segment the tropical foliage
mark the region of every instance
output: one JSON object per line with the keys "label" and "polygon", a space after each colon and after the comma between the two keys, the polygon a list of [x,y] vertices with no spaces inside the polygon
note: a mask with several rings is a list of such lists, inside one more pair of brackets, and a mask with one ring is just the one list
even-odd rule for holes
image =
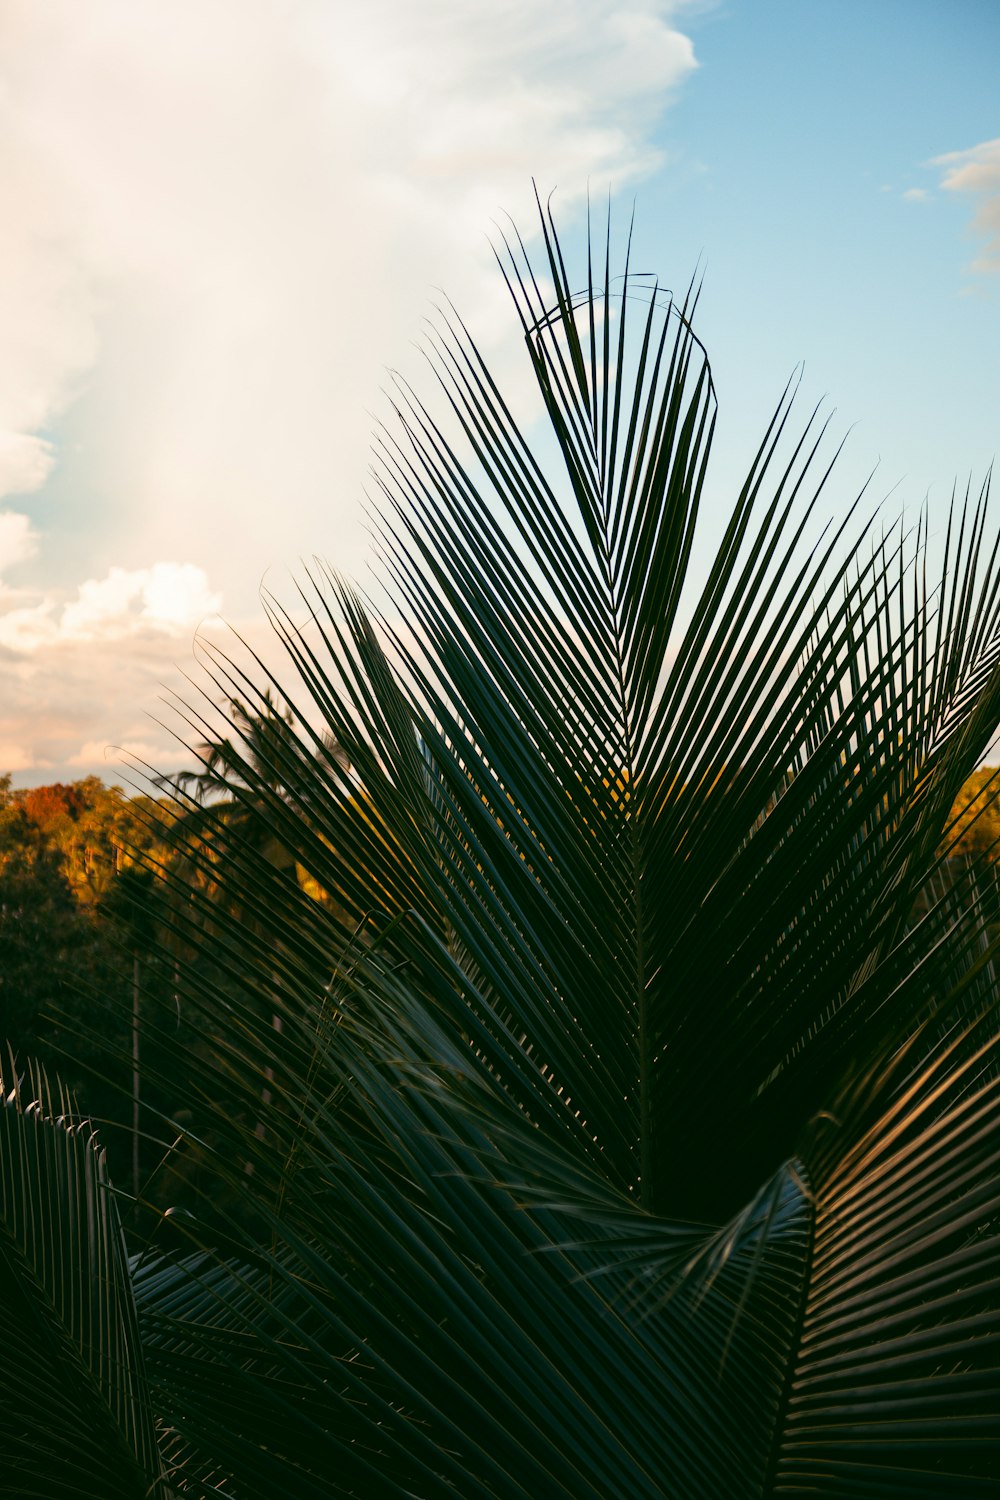
{"label": "tropical foliage", "polygon": [[[118,1181],[131,1184],[128,1169],[132,1145],[121,1095],[128,1082],[129,1007],[133,976],[122,946],[146,963],[146,922],[115,931],[108,919],[113,912],[124,918],[133,908],[123,899],[133,884],[147,884],[147,877],[128,849],[143,841],[141,802],[132,802],[117,788],[107,788],[96,778],[14,792],[8,777],[0,778],[0,1035],[7,1046],[57,1072],[87,1114],[102,1122],[102,1143],[109,1152]],[[120,1121],[120,1128],[106,1128],[108,1119]]]}
{"label": "tropical foliage", "polygon": [[[173,836],[182,863],[153,862],[176,896],[168,923],[185,1030],[171,1040],[211,1134],[178,1128],[176,1154],[200,1153],[199,1195],[131,1267],[140,1338],[132,1338],[120,1258],[101,1272],[118,1299],[95,1314],[115,1348],[113,1390],[73,1319],[91,1236],[57,1231],[69,1204],[109,1204],[98,1173],[69,1189],[62,1166],[94,1150],[63,1107],[24,1108],[25,1084],[7,1109],[6,1284],[53,1334],[50,1378],[102,1401],[121,1472],[185,1495],[630,1500],[652,1497],[960,1497],[993,1493],[1000,1460],[1000,1072],[995,980],[972,863],[940,887],[953,804],[1000,722],[1000,573],[982,495],[954,504],[936,584],[926,530],[874,529],[858,505],[834,528],[820,524],[830,472],[815,421],[793,437],[786,392],[704,570],[695,540],[716,416],[711,373],[684,303],[604,256],[574,283],[545,214],[543,266],[534,271],[517,241],[502,258],[549,435],[534,452],[457,315],[445,310],[428,349],[438,382],[437,417],[401,382],[375,456],[382,558],[393,605],[379,614],[322,565],[304,577],[295,610],[265,597],[284,660],[280,670],[215,652],[205,706],[186,709],[191,743],[221,795],[183,803]],[[50,1402],[37,1407],[34,1493],[108,1494]],[[29,1200],[48,1247],[42,1268],[10,1221]],[[210,710],[219,695],[243,709],[223,743]],[[22,1375],[5,1365],[4,1397]]]}

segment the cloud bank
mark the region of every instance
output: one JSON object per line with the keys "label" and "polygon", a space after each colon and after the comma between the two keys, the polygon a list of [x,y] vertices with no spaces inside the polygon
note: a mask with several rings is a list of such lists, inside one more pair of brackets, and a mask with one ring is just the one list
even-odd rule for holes
{"label": "cloud bank", "polygon": [[[176,641],[198,613],[220,605],[243,612],[265,567],[317,551],[352,573],[365,553],[360,508],[372,419],[387,362],[417,368],[410,345],[439,283],[470,318],[481,342],[502,365],[509,318],[484,232],[501,207],[530,222],[530,178],[559,189],[562,206],[626,187],[658,164],[653,128],[695,64],[691,41],[673,24],[683,7],[657,0],[612,7],[603,0],[516,0],[488,9],[457,0],[370,0],[365,8],[312,0],[8,0],[0,16],[0,485],[0,643],[49,706],[35,705],[36,723],[85,681],[95,703],[58,746],[54,728],[38,753],[50,763],[78,763],[88,744],[118,735],[110,675],[145,660],[139,643]],[[6,765],[29,753],[14,723]]]}

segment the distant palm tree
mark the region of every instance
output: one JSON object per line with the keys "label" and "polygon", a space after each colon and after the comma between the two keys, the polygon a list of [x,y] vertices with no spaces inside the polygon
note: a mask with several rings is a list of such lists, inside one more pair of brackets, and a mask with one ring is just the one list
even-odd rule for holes
{"label": "distant palm tree", "polygon": [[[169,828],[169,843],[176,855],[170,893],[181,901],[183,914],[178,925],[183,928],[199,910],[202,924],[197,939],[187,945],[195,951],[212,951],[204,935],[216,929],[220,904],[228,903],[229,915],[247,932],[258,922],[253,907],[242,900],[238,881],[229,880],[228,863],[266,865],[329,907],[337,905],[329,893],[321,890],[297,861],[293,850],[274,835],[270,813],[277,802],[294,801],[298,787],[315,776],[315,760],[344,765],[344,757],[329,734],[323,734],[307,754],[294,732],[295,717],[266,686],[251,705],[234,695],[227,703],[234,734],[204,740],[191,748],[201,768],[155,778],[158,789],[172,791],[182,811]],[[261,1061],[261,1098],[265,1107],[271,1103],[274,1078],[271,1051],[277,1042],[268,1038]],[[278,1035],[282,1030],[282,1014],[271,1007],[270,1027]],[[257,1141],[267,1134],[262,1118],[254,1127]],[[253,1175],[253,1160],[246,1161],[246,1175]]]}
{"label": "distant palm tree", "polygon": [[[216,991],[195,962],[180,977],[191,1005],[228,1018],[219,1056],[191,1055],[191,1089],[214,1110],[218,1191],[240,1189],[258,1217],[226,1245],[190,1219],[191,1254],[144,1258],[134,1271],[145,1385],[172,1486],[183,1495],[535,1500],[959,1497],[993,1493],[1000,1466],[1000,1024],[975,904],[922,905],[954,799],[1000,722],[1000,568],[986,533],[985,496],[953,507],[939,584],[928,583],[927,530],[874,532],[852,512],[826,531],[814,519],[827,476],[814,426],[789,443],[787,391],[733,507],[702,569],[694,545],[716,415],[711,372],[683,305],[629,270],[614,284],[607,258],[576,292],[546,213],[544,268],[537,275],[516,244],[504,264],[549,430],[534,454],[458,317],[446,310],[429,352],[453,420],[446,431],[402,383],[395,388],[396,428],[376,445],[384,567],[399,610],[379,622],[337,576],[318,566],[304,584],[306,627],[266,598],[295,685],[271,683],[301,726],[320,722],[344,755],[323,757],[321,731],[283,723],[281,793],[256,758],[256,716],[235,723],[246,830],[217,869],[226,896],[211,927],[190,927],[235,984]],[[258,853],[264,838],[284,848],[340,905],[325,907]],[[255,1127],[262,1058],[280,1095]],[[273,1051],[258,1022],[264,999],[283,1024]],[[231,666],[219,656],[215,684],[232,697]]]}

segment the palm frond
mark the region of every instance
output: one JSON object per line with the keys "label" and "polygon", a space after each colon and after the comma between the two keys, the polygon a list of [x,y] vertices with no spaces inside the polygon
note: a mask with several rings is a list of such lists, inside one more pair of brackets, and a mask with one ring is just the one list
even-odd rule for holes
{"label": "palm frond", "polygon": [[0,1430],[3,1452],[2,1490],[6,1494],[47,1500],[55,1494],[97,1500],[112,1493],[137,1500],[165,1496],[123,1237],[101,1150],[88,1123],[76,1115],[67,1096],[52,1092],[40,1070],[19,1077],[12,1064],[0,1074],[0,1305],[5,1355],[0,1371]]}
{"label": "palm frond", "polygon": [[[694,303],[591,257],[577,293],[546,210],[540,273],[515,240],[501,251],[549,437],[536,456],[456,312],[446,309],[426,351],[448,416],[439,421],[402,381],[374,459],[381,555],[394,604],[380,615],[322,564],[305,575],[295,607],[264,599],[286,666],[211,649],[206,697],[243,704],[225,763],[205,766],[242,810],[228,819],[213,800],[177,837],[226,894],[191,887],[169,918],[193,954],[180,979],[186,1008],[219,1043],[190,1055],[190,1083],[213,1116],[218,1191],[248,1207],[238,1230],[205,1209],[185,1222],[203,1260],[157,1272],[143,1301],[161,1417],[203,1477],[220,1470],[233,1494],[564,1496],[974,1495],[999,1457],[984,1405],[992,1388],[996,986],[974,907],[927,894],[955,796],[1000,723],[1000,564],[986,533],[986,494],[955,507],[940,583],[928,583],[927,528],[877,530],[861,495],[836,527],[819,520],[832,469],[818,417],[791,437],[792,389],[784,394],[704,578],[692,551],[716,419],[711,371],[693,329]],[[262,764],[253,719],[275,700],[295,718]],[[193,1408],[185,1388],[207,1389],[231,1370],[232,1389]],[[212,742],[203,710],[184,709],[193,744]],[[954,1413],[924,1434],[925,1417],[954,1398]],[[264,836],[288,853],[284,864],[259,858]],[[928,1379],[927,1406],[907,1380]]]}

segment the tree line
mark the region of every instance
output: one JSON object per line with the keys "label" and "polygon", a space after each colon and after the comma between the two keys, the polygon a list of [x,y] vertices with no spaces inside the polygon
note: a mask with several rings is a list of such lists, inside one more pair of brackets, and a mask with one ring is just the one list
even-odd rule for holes
{"label": "tree line", "polygon": [[[183,812],[171,796],[132,795],[95,777],[14,790],[11,775],[0,776],[0,1032],[5,1047],[18,1057],[36,1059],[67,1085],[81,1115],[99,1122],[116,1180],[144,1202],[145,1212],[133,1216],[137,1228],[148,1222],[153,1207],[170,1208],[187,1200],[187,1179],[197,1170],[189,1147],[179,1149],[166,1121],[192,1126],[196,1113],[181,1045],[192,1045],[175,982],[180,954],[190,963],[193,950],[175,932],[178,878],[211,902],[225,899],[224,850],[218,829],[253,828],[232,792],[241,782],[230,741],[205,745],[202,767],[173,779],[188,800]],[[985,767],[971,773],[954,803],[939,852],[955,866],[974,858],[1000,873],[1000,802],[996,801],[997,768]],[[235,700],[230,710],[250,742],[256,768],[266,766],[268,740],[290,742],[291,716],[278,711],[268,697],[257,715]],[[260,852],[276,869],[285,869],[315,900],[335,904],[273,837]],[[995,926],[996,885],[981,874],[975,889]],[[199,821],[200,798],[213,792],[212,819]],[[170,832],[180,817],[184,824],[185,852]],[[211,1041],[199,1030],[196,1043],[203,1050]],[[284,792],[271,770],[275,792]],[[199,857],[191,859],[192,834]]]}

